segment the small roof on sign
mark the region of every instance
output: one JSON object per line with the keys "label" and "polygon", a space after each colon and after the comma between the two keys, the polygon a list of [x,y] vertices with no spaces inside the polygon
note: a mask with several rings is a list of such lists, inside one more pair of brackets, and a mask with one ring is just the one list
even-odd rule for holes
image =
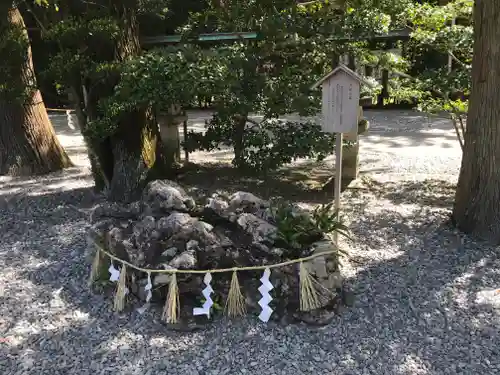
{"label": "small roof on sign", "polygon": [[373,87],[373,84],[362,77],[352,70],[346,66],[342,64],[340,64],[340,65],[324,76],[314,84],[311,88],[311,89],[315,89],[319,87],[324,82],[338,73],[342,71],[358,81],[362,84],[367,85],[365,86]]}

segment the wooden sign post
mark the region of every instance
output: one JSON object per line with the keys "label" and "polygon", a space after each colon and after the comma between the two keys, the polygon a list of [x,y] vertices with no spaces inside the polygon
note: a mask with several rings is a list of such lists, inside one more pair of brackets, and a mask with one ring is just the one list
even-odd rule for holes
{"label": "wooden sign post", "polygon": [[[340,65],[311,86],[314,89],[322,87],[322,131],[336,134],[336,157],[335,196],[335,209],[338,217],[340,210],[340,199],[342,176],[342,161],[343,133],[350,133],[357,130],[360,93],[361,83],[371,85],[365,80],[353,71],[344,65]],[[338,247],[338,236],[335,232],[335,242]]]}

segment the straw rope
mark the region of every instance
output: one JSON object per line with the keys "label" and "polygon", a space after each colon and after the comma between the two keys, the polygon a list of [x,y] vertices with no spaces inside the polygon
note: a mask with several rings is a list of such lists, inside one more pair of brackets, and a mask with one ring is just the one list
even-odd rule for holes
{"label": "straw rope", "polygon": [[239,271],[264,270],[267,268],[271,269],[299,263],[307,261],[324,256],[338,253],[338,250],[334,250],[317,253],[307,257],[295,259],[270,265],[255,266],[235,267],[218,269],[204,270],[191,270],[169,269],[162,270],[156,269],[148,269],[139,267],[117,257],[106,250],[100,245],[94,241],[94,244],[98,250],[102,252],[112,259],[113,259],[138,271],[149,273],[164,273],[171,274],[175,273],[192,274],[221,273]]}

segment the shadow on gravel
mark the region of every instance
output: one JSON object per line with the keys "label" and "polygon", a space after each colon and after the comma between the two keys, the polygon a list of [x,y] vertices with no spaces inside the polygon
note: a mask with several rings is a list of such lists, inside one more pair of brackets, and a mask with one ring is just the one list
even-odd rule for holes
{"label": "shadow on gravel", "polygon": [[[373,343],[377,360],[377,373],[416,374],[462,374],[499,373],[500,351],[495,343],[500,334],[500,296],[495,300],[478,302],[478,293],[500,288],[500,249],[458,233],[449,223],[448,216],[453,202],[454,186],[444,181],[425,181],[420,183],[412,182],[381,184],[379,188],[371,190],[378,199],[387,200],[395,205],[416,205],[404,215],[396,211],[393,207],[370,209],[363,200],[351,209],[360,215],[354,217],[350,227],[357,241],[355,245],[362,248],[362,257],[354,257],[355,261],[360,263],[356,274],[348,278],[347,282],[357,294],[356,307],[345,313],[349,316],[349,335],[376,338]],[[357,369],[364,368],[366,363],[373,360],[361,360]],[[359,326],[354,321],[362,322]]]}
{"label": "shadow on gravel", "polygon": [[[296,165],[284,167],[277,171],[269,173],[266,177],[243,174],[227,163],[192,164],[179,177],[179,181],[191,194],[199,196],[209,196],[214,193],[223,194],[231,194],[237,191],[248,191],[266,199],[273,197],[281,197],[286,200],[309,204],[319,204],[330,203],[334,198],[334,190],[333,183],[335,171],[328,163],[311,160]],[[347,184],[343,184],[342,191],[348,188]]]}
{"label": "shadow on gravel", "polygon": [[[174,332],[159,322],[161,306],[155,306],[142,315],[131,309],[119,316],[111,311],[112,297],[89,291],[86,285],[89,266],[85,256],[88,209],[97,202],[88,187],[42,195],[19,194],[8,196],[25,209],[20,211],[11,206],[1,209],[0,232],[5,235],[0,246],[0,259],[13,261],[3,264],[3,272],[14,272],[29,284],[14,280],[0,302],[3,332],[20,332],[31,324],[42,322],[44,329],[27,334],[18,342],[0,344],[0,373],[9,373],[10,369],[25,369],[28,374],[116,374],[151,375],[167,373],[191,375],[228,374],[337,374],[394,374],[399,375],[494,374],[500,363],[500,350],[497,344],[500,324],[499,313],[493,303],[476,303],[477,291],[500,286],[500,254],[498,250],[456,233],[444,220],[452,198],[450,187],[437,182],[385,184],[379,188],[366,182],[366,191],[354,193],[361,198],[350,207],[355,215],[350,226],[357,240],[358,263],[346,282],[357,295],[354,307],[346,309],[327,326],[318,328],[301,325],[280,326],[274,323],[262,324],[252,317],[230,321],[224,319],[208,325],[205,330],[186,333]],[[363,195],[373,194],[394,204],[416,203],[416,208],[406,215],[396,212],[393,207],[375,210]],[[253,182],[236,182],[229,172],[224,181],[208,181],[208,187],[220,184],[229,188],[253,191]],[[32,193],[43,191],[47,187],[43,183],[32,186]],[[12,224],[5,218],[13,214]],[[396,191],[404,192],[401,198]]]}
{"label": "shadow on gravel", "polygon": [[415,204],[423,207],[436,208],[442,208],[451,209],[453,205],[456,184],[446,180],[440,180],[432,179],[420,181],[388,181],[381,182],[366,176],[361,176],[362,184],[366,190],[375,195],[380,199],[385,199],[390,201],[394,204]]}
{"label": "shadow on gravel", "polygon": [[90,185],[92,180],[87,170],[81,168],[73,167],[60,172],[56,172],[49,175],[24,177],[10,177],[0,176],[0,204],[25,197],[33,197],[61,192],[66,192],[70,194],[73,187],[80,183],[85,182]]}

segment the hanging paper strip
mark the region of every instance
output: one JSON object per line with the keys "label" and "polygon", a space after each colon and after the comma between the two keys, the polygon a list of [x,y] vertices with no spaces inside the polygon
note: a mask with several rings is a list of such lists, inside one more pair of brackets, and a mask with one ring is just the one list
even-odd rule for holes
{"label": "hanging paper strip", "polygon": [[141,307],[137,308],[137,310],[141,315],[145,313],[149,306],[149,303],[152,297],[152,287],[151,276],[150,272],[148,272],[147,283],[144,287],[144,289],[146,292],[146,299],[145,297],[146,303]]}
{"label": "hanging paper strip", "polygon": [[110,274],[110,281],[116,282],[119,280],[120,272],[119,270],[115,268],[113,263],[111,261],[111,264],[108,270]]}
{"label": "hanging paper strip", "polygon": [[213,290],[210,284],[212,280],[212,277],[210,273],[206,273],[204,277],[204,284],[207,286],[203,289],[202,293],[205,298],[205,301],[202,307],[198,307],[193,309],[193,315],[197,316],[198,315],[206,315],[208,318],[210,315],[210,310],[214,303],[210,296],[214,291]]}
{"label": "hanging paper strip", "polygon": [[147,293],[146,296],[146,303],[149,303],[152,297],[152,288],[151,275],[152,274],[148,273],[148,278],[146,286],[145,285],[144,289]]}
{"label": "hanging paper strip", "polygon": [[272,296],[268,293],[274,288],[269,279],[270,275],[270,271],[267,267],[264,271],[263,275],[260,280],[262,284],[258,289],[262,296],[258,303],[261,306],[262,310],[259,316],[259,319],[264,322],[268,322],[273,311],[269,305],[272,300]]}

